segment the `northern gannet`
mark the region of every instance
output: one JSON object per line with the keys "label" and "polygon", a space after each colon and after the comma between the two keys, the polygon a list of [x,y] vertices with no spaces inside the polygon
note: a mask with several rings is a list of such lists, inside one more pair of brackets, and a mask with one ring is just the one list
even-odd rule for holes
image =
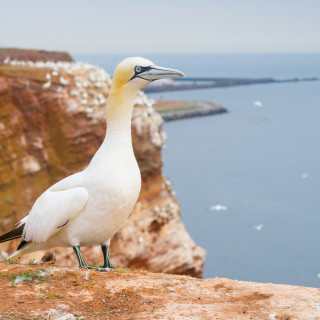
{"label": "northern gannet", "polygon": [[[155,80],[166,78],[175,78],[185,76],[181,71],[156,66],[149,60],[138,57],[124,59],[116,68],[107,103],[107,131],[104,141],[85,170],[74,174],[58,182],[45,191],[35,202],[29,214],[20,221],[18,227],[0,237],[0,243],[21,237],[21,240],[16,252],[10,257],[19,257],[24,254],[56,247],[73,247],[79,261],[79,267],[94,268],[103,271],[113,268],[109,256],[109,248],[110,240],[123,224],[132,210],[139,196],[141,185],[140,171],[133,152],[131,133],[131,120],[134,101],[139,90],[147,84]],[[104,257],[104,265],[100,267],[89,267],[82,258],[80,251],[80,246],[91,246],[93,245],[101,245]]]}

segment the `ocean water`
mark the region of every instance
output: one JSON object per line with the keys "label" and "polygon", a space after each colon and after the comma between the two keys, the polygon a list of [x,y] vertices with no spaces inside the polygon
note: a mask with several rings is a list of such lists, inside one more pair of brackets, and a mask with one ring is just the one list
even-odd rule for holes
{"label": "ocean water", "polygon": [[[164,174],[171,180],[181,206],[181,218],[195,242],[207,250],[204,277],[227,277],[233,279],[320,287],[320,208],[320,81],[259,85],[150,94],[153,99],[174,99],[214,101],[228,109],[229,113],[165,123],[164,128],[168,136],[163,155],[165,159]],[[308,54],[220,55],[153,55],[147,57],[157,64],[180,69],[190,76],[235,77],[308,77],[320,75],[320,54]],[[76,58],[100,65],[110,72],[122,56],[90,55]],[[225,206],[227,210],[213,211],[208,208],[218,204]],[[253,105],[256,100],[263,102],[262,109]]]}

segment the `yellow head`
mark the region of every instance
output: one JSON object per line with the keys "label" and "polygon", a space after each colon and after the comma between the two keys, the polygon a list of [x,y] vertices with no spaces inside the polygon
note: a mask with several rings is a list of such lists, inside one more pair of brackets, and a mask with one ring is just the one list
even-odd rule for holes
{"label": "yellow head", "polygon": [[154,80],[166,78],[175,78],[184,76],[184,74],[177,70],[156,66],[149,60],[139,57],[131,57],[133,58],[128,58],[119,63],[115,70],[112,84],[107,103],[107,121],[109,121],[109,126],[114,119],[122,120],[124,119],[129,127],[131,120],[131,116],[134,99],[136,98],[136,93],[143,87]]}
{"label": "yellow head", "polygon": [[166,78],[173,78],[182,77],[185,75],[180,71],[163,67],[159,67],[155,65],[149,60],[139,57],[132,57],[126,59],[119,63],[115,70],[113,80],[113,85],[115,89],[125,88],[129,88],[137,91],[150,82],[156,80]]}

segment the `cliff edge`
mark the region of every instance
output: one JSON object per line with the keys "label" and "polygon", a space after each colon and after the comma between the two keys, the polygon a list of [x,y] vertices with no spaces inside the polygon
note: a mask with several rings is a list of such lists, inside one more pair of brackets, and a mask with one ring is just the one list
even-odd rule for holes
{"label": "cliff edge", "polygon": [[106,273],[102,273],[92,270],[88,271],[77,268],[67,268],[43,266],[24,266],[1,262],[0,267],[0,319],[112,319],[123,320],[144,319],[183,320],[187,319],[220,320],[247,320],[251,319],[276,320],[320,320],[320,289],[270,284],[262,284],[224,279],[198,279],[187,276],[172,275],[142,271],[118,269]]}
{"label": "cliff edge", "polygon": [[40,50],[28,49],[6,48],[0,48],[0,65],[3,64],[17,65],[18,64],[23,65],[27,65],[31,62],[44,61],[66,61],[71,62],[74,60],[69,53],[64,51],[52,51]]}

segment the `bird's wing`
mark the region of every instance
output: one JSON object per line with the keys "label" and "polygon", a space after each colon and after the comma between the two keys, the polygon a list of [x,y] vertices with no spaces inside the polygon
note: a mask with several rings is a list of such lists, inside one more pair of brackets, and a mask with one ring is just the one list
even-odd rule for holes
{"label": "bird's wing", "polygon": [[26,242],[31,241],[37,243],[43,243],[63,226],[80,213],[86,205],[88,200],[88,190],[79,183],[82,180],[80,174],[76,174],[60,181],[46,191],[36,200],[28,216],[24,218],[25,226],[22,237]]}

